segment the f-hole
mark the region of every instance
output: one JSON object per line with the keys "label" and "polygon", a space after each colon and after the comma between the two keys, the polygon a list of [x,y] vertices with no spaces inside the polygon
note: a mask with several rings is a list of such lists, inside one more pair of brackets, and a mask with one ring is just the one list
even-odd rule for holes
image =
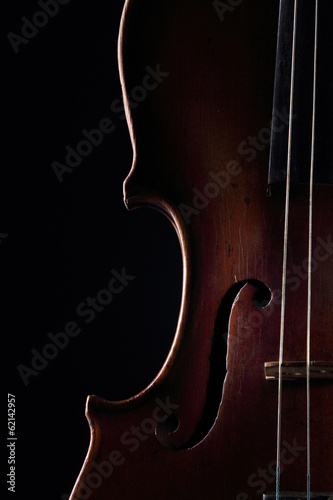
{"label": "f-hole", "polygon": [[[256,279],[249,279],[235,283],[228,291],[223,298],[220,305],[215,322],[214,333],[210,358],[210,369],[209,378],[207,386],[207,397],[202,417],[193,435],[179,450],[184,450],[192,448],[201,442],[207,435],[213,426],[218,413],[222,398],[223,386],[226,373],[226,361],[229,321],[233,305],[239,293],[246,284],[251,284],[255,289],[253,297],[253,302],[255,306],[261,309],[267,306],[270,302],[272,298],[271,292],[267,285]],[[176,431],[181,423],[175,415],[171,415],[166,421],[158,424],[155,433],[157,438],[163,446],[172,450],[177,450],[172,440],[172,433]]]}

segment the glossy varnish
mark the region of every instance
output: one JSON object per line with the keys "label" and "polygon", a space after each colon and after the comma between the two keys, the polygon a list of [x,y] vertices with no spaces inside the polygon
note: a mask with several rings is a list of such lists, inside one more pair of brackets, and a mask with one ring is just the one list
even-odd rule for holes
{"label": "glossy varnish", "polygon": [[[134,152],[133,166],[124,186],[125,202],[129,209],[147,205],[164,213],[170,220],[178,235],[183,257],[183,294],[177,331],[171,351],[158,376],[145,391],[127,401],[112,403],[95,396],[88,397],[87,415],[91,428],[91,445],[71,499],[113,500],[128,499],[236,500],[263,499],[263,494],[275,489],[276,430],[277,424],[277,382],[265,380],[264,362],[278,361],[285,196],[283,186],[268,190],[269,139],[272,116],[275,60],[278,23],[278,0],[245,0],[219,16],[214,3],[206,0],[127,0],[120,35],[120,66],[124,96],[145,82],[154,87],[136,108],[128,104],[127,114]],[[314,194],[313,235],[314,245],[311,359],[319,361],[332,361],[333,345],[333,213],[332,186],[315,185]],[[285,361],[304,361],[306,354],[306,329],[308,210],[308,185],[292,186],[290,206],[286,324],[284,356]],[[281,478],[281,491],[306,491],[306,389],[304,381],[283,382],[282,428],[283,472]],[[311,391],[312,491],[333,491],[333,390],[331,381],[313,381]],[[281,126],[289,126],[285,109],[274,110],[274,120]],[[153,423],[168,412],[168,421],[157,425]],[[224,375],[226,338],[228,342],[226,379]]]}

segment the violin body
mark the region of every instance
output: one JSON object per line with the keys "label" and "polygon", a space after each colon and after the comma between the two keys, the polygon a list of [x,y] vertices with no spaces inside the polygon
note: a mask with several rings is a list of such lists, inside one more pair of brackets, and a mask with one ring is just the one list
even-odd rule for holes
{"label": "violin body", "polygon": [[[230,3],[227,11],[203,0],[128,0],[125,5],[119,47],[121,76],[134,155],[133,166],[124,184],[125,202],[129,209],[148,205],[168,216],[178,235],[183,261],[183,292],[178,325],[171,351],[155,380],[141,393],[126,401],[108,402],[96,396],[88,397],[86,414],[91,428],[91,442],[87,457],[70,500],[170,499],[195,500],[258,500],[275,490],[277,408],[277,381],[265,378],[265,363],[278,361],[281,305],[281,273],[283,253],[285,197],[282,189],[267,190],[279,4],[277,0],[255,0]],[[333,208],[332,185],[315,185],[314,190],[313,226],[312,325],[311,358],[324,364],[332,362],[333,344]],[[309,209],[308,186],[296,185],[291,190],[287,272],[284,360],[292,362],[304,362],[306,355],[308,213]],[[302,379],[284,381],[282,405],[281,492],[306,492],[306,383]],[[311,384],[312,490],[317,493],[333,491],[333,381],[324,379],[314,379]],[[284,108],[273,112],[276,127],[288,127],[288,115]],[[131,100],[131,92],[143,97],[137,106]]]}

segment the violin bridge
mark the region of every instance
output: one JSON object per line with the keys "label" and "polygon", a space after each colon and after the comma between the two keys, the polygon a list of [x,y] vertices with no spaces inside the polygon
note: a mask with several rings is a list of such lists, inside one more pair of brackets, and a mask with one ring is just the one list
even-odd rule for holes
{"label": "violin bridge", "polygon": [[[281,492],[279,496],[280,500],[307,500],[307,497],[308,498],[306,493],[292,493],[286,492],[288,493]],[[311,493],[311,497],[310,495],[311,500],[333,500],[333,493]],[[276,500],[276,493],[269,493],[271,494],[267,494],[263,495],[263,500]]]}
{"label": "violin bridge", "polygon": [[[282,380],[291,380],[306,379],[306,361],[291,361],[282,363]],[[312,361],[310,365],[310,379],[333,379],[333,362],[321,361]],[[279,380],[279,362],[265,362],[264,367],[265,376],[266,380]]]}

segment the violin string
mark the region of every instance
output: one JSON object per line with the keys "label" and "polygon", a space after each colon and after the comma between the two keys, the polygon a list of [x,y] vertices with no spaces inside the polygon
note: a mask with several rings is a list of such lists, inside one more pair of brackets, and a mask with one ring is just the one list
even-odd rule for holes
{"label": "violin string", "polygon": [[308,290],[307,313],[307,336],[306,359],[306,388],[307,410],[307,500],[310,500],[311,488],[310,490],[311,476],[311,453],[310,430],[310,416],[311,412],[310,407],[310,376],[311,354],[311,305],[312,283],[312,267],[313,223],[313,189],[314,167],[315,134],[316,114],[317,60],[318,21],[318,0],[315,1],[315,23],[314,46],[314,56],[313,95],[312,120],[311,152],[310,171],[309,200],[309,231],[308,254]]}
{"label": "violin string", "polygon": [[298,0],[294,0],[293,36],[292,41],[291,81],[290,86],[289,120],[288,141],[287,169],[286,174],[285,214],[284,223],[284,236],[283,259],[281,301],[280,337],[279,350],[279,362],[278,385],[278,403],[277,426],[277,447],[276,470],[276,500],[279,500],[280,496],[281,455],[281,427],[282,405],[282,372],[284,341],[285,317],[286,295],[287,263],[288,243],[289,216],[290,194],[291,162],[292,126],[292,122],[294,102],[295,73],[296,39]]}

